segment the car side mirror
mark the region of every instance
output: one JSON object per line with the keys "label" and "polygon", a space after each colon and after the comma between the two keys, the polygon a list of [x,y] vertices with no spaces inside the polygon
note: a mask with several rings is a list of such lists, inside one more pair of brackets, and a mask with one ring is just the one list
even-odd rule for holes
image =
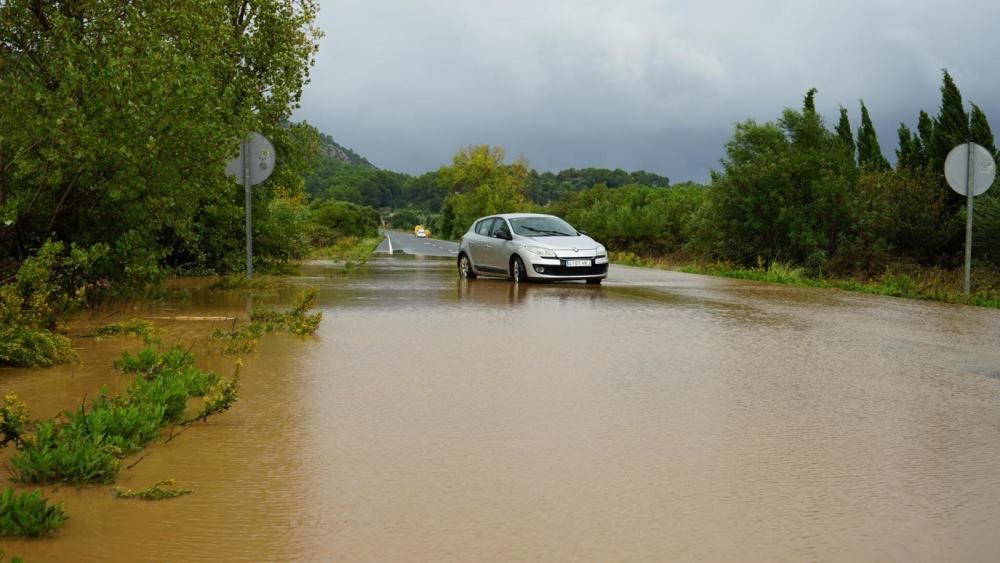
{"label": "car side mirror", "polygon": [[589,236],[587,232],[583,230],[577,230],[578,235],[582,235]]}
{"label": "car side mirror", "polygon": [[504,230],[505,231],[497,231],[494,236],[499,239],[508,240],[508,241],[512,240],[512,237],[510,233]]}

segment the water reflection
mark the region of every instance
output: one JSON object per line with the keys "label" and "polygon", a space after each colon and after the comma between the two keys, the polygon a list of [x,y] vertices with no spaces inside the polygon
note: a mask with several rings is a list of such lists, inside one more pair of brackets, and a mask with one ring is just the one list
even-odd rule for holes
{"label": "water reflection", "polygon": [[485,306],[506,305],[537,305],[549,302],[582,304],[607,299],[607,294],[603,287],[576,283],[514,283],[504,280],[482,279],[471,280],[457,279],[455,283],[459,300]]}

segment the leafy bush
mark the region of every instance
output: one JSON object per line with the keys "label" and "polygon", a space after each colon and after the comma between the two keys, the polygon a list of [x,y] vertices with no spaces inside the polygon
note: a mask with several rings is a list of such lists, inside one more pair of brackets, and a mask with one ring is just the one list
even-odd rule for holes
{"label": "leafy bush", "polygon": [[304,257],[308,253],[310,246],[310,210],[300,201],[282,198],[271,201],[263,221],[257,222],[254,240],[255,254],[259,256],[262,264],[283,263]]}
{"label": "leafy bush", "polygon": [[2,407],[0,405],[0,434],[0,448],[4,447],[10,443],[21,444],[21,435],[27,431],[29,420],[29,412],[25,403],[13,394],[7,394],[4,398]]}
{"label": "leafy bush", "polygon": [[570,194],[560,201],[552,205],[552,211],[614,250],[629,251],[644,255],[663,255],[682,251],[688,235],[687,229],[693,217],[705,203],[709,194],[706,188],[695,185],[685,185],[668,188],[654,188],[636,185],[614,188],[598,185],[591,189]]}
{"label": "leafy bush", "polygon": [[68,518],[63,511],[61,504],[49,505],[39,490],[31,492],[17,492],[11,488],[6,488],[0,494],[0,536],[16,536],[37,537],[48,534],[61,527]]}
{"label": "leafy bush", "polygon": [[93,265],[104,257],[107,247],[97,246],[86,252],[72,244],[68,252],[62,243],[49,241],[42,245],[37,254],[24,261],[19,268],[13,282],[0,287],[0,366],[27,367],[41,367],[75,361],[77,357],[69,340],[55,332],[58,322],[80,308],[91,286],[85,279]]}
{"label": "leafy bush", "polygon": [[313,204],[310,210],[313,225],[311,235],[312,244],[316,247],[322,247],[331,245],[338,239],[345,237],[356,237],[360,238],[377,236],[381,221],[379,214],[375,209],[341,201],[321,201]]}

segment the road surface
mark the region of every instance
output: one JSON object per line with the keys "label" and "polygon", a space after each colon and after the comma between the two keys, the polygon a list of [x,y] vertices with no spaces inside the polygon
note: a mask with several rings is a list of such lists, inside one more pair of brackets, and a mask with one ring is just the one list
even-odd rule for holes
{"label": "road surface", "polygon": [[416,255],[446,257],[457,257],[459,245],[453,242],[429,238],[419,238],[410,233],[399,231],[385,231],[386,238],[375,251],[379,253],[400,253]]}

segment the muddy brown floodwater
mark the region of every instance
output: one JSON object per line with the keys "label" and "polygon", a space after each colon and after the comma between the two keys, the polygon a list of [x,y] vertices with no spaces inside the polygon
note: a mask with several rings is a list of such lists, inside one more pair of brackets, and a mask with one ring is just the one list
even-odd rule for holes
{"label": "muddy brown floodwater", "polygon": [[[121,474],[119,483],[136,489],[170,477],[196,493],[177,499],[151,503],[113,499],[107,487],[47,487],[44,492],[64,504],[72,519],[53,538],[35,541],[5,539],[2,548],[29,561],[212,561],[216,560],[417,561],[530,560],[561,561],[1000,561],[1000,311],[617,267],[604,287],[527,285],[487,280],[459,282],[451,262],[382,256],[354,275],[340,275],[333,264],[312,263],[288,290],[259,299],[286,305],[298,286],[318,285],[324,320],[315,338],[269,335],[246,361],[240,401],[232,411],[147,450],[144,461]],[[23,395],[38,416],[51,416],[107,383],[122,390],[128,381],[111,374],[110,363],[123,347],[138,348],[137,340],[80,341],[81,365],[41,370],[0,370],[0,388]],[[136,316],[156,319],[165,339],[203,348],[207,334],[247,307],[240,294],[195,292],[190,301],[82,319],[83,324]],[[202,356],[203,364],[229,376],[233,359]]]}

